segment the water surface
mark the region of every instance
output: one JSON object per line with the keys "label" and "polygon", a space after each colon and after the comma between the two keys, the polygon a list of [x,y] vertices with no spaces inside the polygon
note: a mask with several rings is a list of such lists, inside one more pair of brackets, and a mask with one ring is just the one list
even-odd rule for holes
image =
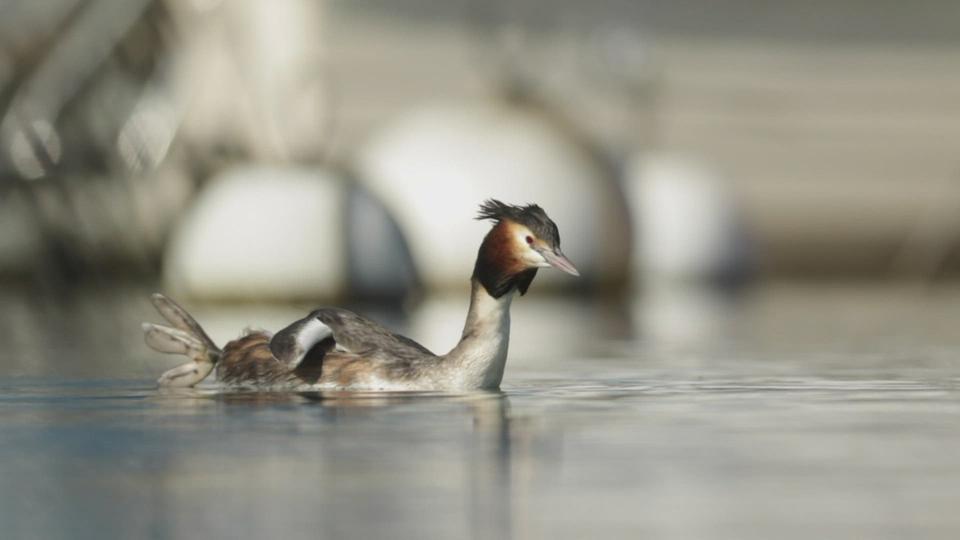
{"label": "water surface", "polygon": [[[0,359],[0,518],[6,538],[196,538],[201,537],[442,538],[956,538],[960,529],[960,339],[952,331],[958,296],[952,292],[803,290],[766,292],[734,303],[719,299],[661,298],[622,307],[519,300],[513,326],[515,343],[502,392],[461,395],[248,394],[209,389],[157,392],[151,379],[170,363],[140,349],[125,327],[113,333],[87,328],[84,337],[56,329],[83,327],[81,321],[37,316],[36,308],[5,304],[36,323],[17,322],[22,355]],[[399,322],[420,338],[442,326],[443,301]],[[138,294],[90,301],[135,320],[152,317]],[[244,316],[211,308],[205,314],[213,329]]]}

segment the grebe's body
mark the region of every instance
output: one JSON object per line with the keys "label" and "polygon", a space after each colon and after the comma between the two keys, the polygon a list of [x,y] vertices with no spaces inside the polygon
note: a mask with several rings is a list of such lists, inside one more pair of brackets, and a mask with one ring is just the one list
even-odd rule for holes
{"label": "grebe's body", "polygon": [[215,370],[217,380],[226,385],[262,389],[316,390],[459,391],[498,388],[503,376],[509,344],[511,302],[516,293],[525,294],[539,267],[552,266],[577,276],[577,271],[559,250],[559,236],[556,226],[537,205],[513,206],[490,200],[482,206],[479,218],[497,222],[481,244],[472,280],[470,305],[461,341],[446,355],[437,355],[409,338],[395,334],[372,320],[340,308],[319,308],[275,334],[263,331],[251,331],[219,349],[188,313],[160,293],[152,296],[153,303],[172,327],[144,323],[146,343],[157,351],[188,355],[192,360],[167,372],[158,380],[161,386],[194,386]]}

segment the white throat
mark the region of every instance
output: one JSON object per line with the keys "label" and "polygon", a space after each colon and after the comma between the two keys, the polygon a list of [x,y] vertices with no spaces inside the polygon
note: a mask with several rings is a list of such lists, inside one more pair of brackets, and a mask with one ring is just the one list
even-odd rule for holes
{"label": "white throat", "polygon": [[471,300],[467,318],[460,342],[447,356],[447,364],[453,372],[451,378],[457,387],[464,389],[497,389],[502,381],[508,351],[510,327],[510,307],[515,291],[511,291],[495,299],[479,283],[473,282]]}

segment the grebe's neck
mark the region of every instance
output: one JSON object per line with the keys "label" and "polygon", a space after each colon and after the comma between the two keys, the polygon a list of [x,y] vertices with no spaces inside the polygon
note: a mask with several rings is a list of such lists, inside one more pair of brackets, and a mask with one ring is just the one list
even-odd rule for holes
{"label": "grebe's neck", "polygon": [[468,389],[497,389],[502,379],[508,351],[510,328],[510,306],[516,289],[504,293],[495,299],[478,280],[473,278],[470,305],[462,336],[455,348],[446,355],[448,364],[456,373],[461,386]]}

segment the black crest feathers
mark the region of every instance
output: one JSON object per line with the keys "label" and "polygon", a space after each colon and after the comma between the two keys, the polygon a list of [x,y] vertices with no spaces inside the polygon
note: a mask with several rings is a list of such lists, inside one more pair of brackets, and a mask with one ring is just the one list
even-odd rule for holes
{"label": "black crest feathers", "polygon": [[524,206],[507,204],[495,199],[488,199],[481,204],[476,220],[491,220],[498,222],[507,219],[525,225],[541,239],[553,247],[559,247],[560,243],[558,228],[541,207],[535,204],[529,204]]}
{"label": "black crest feathers", "polygon": [[[505,218],[516,219],[527,207],[507,204],[495,199],[487,199],[480,205],[480,209],[476,218],[478,220],[488,220],[499,221]],[[529,205],[529,207],[535,207],[539,209],[537,205]]]}

